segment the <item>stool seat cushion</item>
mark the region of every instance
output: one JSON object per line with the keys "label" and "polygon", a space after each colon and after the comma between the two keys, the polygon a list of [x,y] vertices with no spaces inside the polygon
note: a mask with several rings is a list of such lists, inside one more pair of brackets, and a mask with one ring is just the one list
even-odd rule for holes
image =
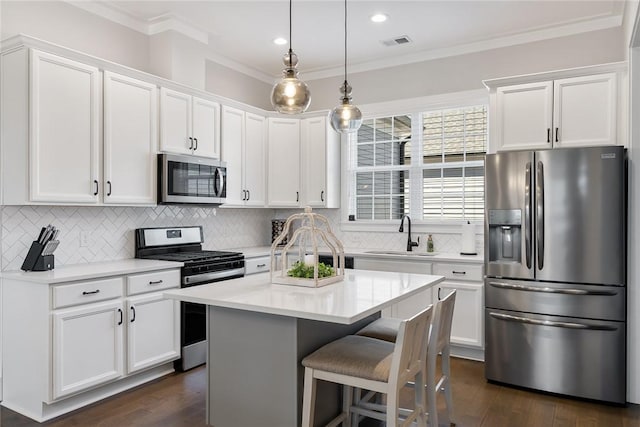
{"label": "stool seat cushion", "polygon": [[400,325],[402,321],[401,319],[391,318],[379,318],[362,329],[357,332],[356,335],[369,337],[390,342],[395,343]]}
{"label": "stool seat cushion", "polygon": [[349,335],[327,344],[302,360],[302,365],[309,368],[376,381],[388,381],[395,344],[388,342],[362,336]]}

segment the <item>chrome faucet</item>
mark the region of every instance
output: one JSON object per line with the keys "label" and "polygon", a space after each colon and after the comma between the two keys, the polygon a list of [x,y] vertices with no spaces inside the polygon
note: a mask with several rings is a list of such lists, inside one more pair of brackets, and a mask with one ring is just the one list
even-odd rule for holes
{"label": "chrome faucet", "polygon": [[402,216],[400,225],[399,232],[403,232],[404,228],[403,226],[404,224],[404,220],[406,217],[408,224],[408,230],[407,251],[412,251],[412,247],[417,247],[419,244],[419,236],[417,241],[413,242],[411,238],[411,221],[409,215],[404,215]]}

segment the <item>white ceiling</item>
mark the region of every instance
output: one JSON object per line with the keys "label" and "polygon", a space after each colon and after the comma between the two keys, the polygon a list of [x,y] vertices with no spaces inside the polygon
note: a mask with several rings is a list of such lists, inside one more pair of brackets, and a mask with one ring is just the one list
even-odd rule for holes
{"label": "white ceiling", "polygon": [[[363,71],[566,35],[620,26],[626,2],[621,0],[506,0],[496,1],[474,0],[378,1],[350,0],[348,4],[348,53],[349,71]],[[133,1],[111,0],[70,2],[77,6],[148,34],[153,34],[168,30],[178,31],[207,45],[211,56],[224,64],[266,81],[271,81],[280,74],[282,67],[281,59],[288,47],[274,45],[273,38],[289,36],[289,4],[288,0],[230,1]],[[337,75],[343,72],[344,50],[344,3],[340,0],[294,0],[293,5],[293,48],[300,58],[299,69],[302,77],[307,80]],[[382,42],[399,36],[408,36],[412,43],[386,47]],[[370,16],[379,11],[390,16],[386,22],[377,24],[370,21]]]}

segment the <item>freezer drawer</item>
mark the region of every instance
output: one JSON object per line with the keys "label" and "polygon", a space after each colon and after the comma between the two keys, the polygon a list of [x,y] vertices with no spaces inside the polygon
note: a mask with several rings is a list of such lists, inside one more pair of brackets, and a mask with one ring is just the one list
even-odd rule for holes
{"label": "freezer drawer", "polygon": [[485,306],[500,309],[550,315],[558,315],[581,318],[622,321],[626,320],[626,288],[622,287],[598,285],[584,285],[560,283],[510,280],[491,278],[485,278]]}
{"label": "freezer drawer", "polygon": [[587,320],[564,317],[535,315],[487,308],[485,312],[486,337],[485,358],[485,376],[490,380],[555,393],[624,404],[626,398],[625,322],[618,322]]}

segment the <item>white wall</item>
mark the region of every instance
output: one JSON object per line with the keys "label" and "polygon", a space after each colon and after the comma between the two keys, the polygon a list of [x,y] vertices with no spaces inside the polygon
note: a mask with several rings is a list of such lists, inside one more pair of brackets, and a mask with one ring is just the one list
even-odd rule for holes
{"label": "white wall", "polygon": [[210,92],[267,110],[272,111],[273,109],[270,102],[271,85],[241,73],[211,60],[206,60],[205,66],[206,70],[206,90]]}

